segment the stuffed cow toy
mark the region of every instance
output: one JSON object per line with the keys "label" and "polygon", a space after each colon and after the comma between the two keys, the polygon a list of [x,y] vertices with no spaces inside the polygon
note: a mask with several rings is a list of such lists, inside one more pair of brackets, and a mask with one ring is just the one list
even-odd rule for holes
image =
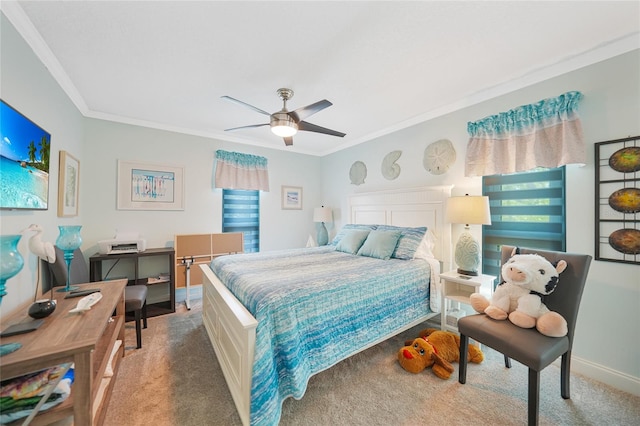
{"label": "stuffed cow toy", "polygon": [[542,256],[535,254],[519,254],[519,249],[515,248],[510,259],[503,265],[501,270],[503,282],[498,285],[490,301],[484,296],[478,293],[472,294],[470,298],[471,305],[477,312],[486,314],[496,320],[504,320],[508,318],[513,324],[523,328],[536,328],[540,333],[552,337],[561,337],[567,334],[567,324],[564,318],[559,314],[549,310],[543,302],[542,297],[554,291],[559,281],[559,275],[567,266],[566,261],[561,260],[554,266]]}
{"label": "stuffed cow toy", "polygon": [[[411,341],[406,341],[404,346],[398,352],[397,357],[400,364],[405,370],[416,374],[430,367],[435,375],[442,379],[449,379],[454,370],[450,362],[459,362],[460,337],[456,334],[431,328],[427,328],[419,333],[419,337]],[[475,363],[481,363],[484,358],[482,351],[475,344],[469,344],[468,355],[468,361]]]}

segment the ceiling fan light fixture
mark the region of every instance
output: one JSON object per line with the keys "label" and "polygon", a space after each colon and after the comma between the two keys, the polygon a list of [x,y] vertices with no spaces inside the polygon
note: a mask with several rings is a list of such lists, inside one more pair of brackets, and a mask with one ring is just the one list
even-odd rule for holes
{"label": "ceiling fan light fixture", "polygon": [[270,123],[272,132],[276,135],[280,137],[290,137],[296,134],[298,130],[298,126],[296,122],[285,112],[279,112],[281,113],[276,113],[271,116],[271,121]]}
{"label": "ceiling fan light fixture", "polygon": [[283,125],[279,125],[271,127],[272,132],[276,135],[280,137],[289,137],[294,136],[297,132],[297,127],[294,122],[293,127],[288,124]]}

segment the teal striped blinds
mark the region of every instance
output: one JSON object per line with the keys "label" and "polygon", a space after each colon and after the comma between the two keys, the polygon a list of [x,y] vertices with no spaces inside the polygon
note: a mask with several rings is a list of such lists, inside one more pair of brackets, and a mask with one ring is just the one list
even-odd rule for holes
{"label": "teal striped blinds", "polygon": [[501,245],[509,245],[550,250],[566,251],[566,240],[565,167],[550,169],[539,169],[532,171],[506,175],[483,176],[483,195],[489,196],[492,224],[483,226],[482,248],[483,252],[483,273],[500,276]]}
{"label": "teal striped blinds", "polygon": [[223,189],[223,217],[222,232],[243,232],[244,252],[246,253],[259,251],[260,208],[259,206],[260,194],[258,190],[235,190]]}

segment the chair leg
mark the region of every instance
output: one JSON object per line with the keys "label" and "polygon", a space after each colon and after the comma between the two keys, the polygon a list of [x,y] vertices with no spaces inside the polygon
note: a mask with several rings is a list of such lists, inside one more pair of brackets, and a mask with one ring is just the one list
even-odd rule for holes
{"label": "chair leg", "polygon": [[145,301],[142,308],[142,314],[143,324],[143,328],[146,329],[147,327],[147,306],[146,301]]}
{"label": "chair leg", "polygon": [[570,399],[570,369],[571,355],[571,351],[568,351],[562,355],[561,360],[561,394],[562,398],[566,399]]}
{"label": "chair leg", "polygon": [[540,379],[540,372],[529,368],[528,401],[528,426],[538,426],[539,397]]}
{"label": "chair leg", "polygon": [[507,368],[511,368],[511,361],[509,357],[505,355],[504,354],[505,367]]}
{"label": "chair leg", "polygon": [[459,383],[464,384],[466,383],[468,353],[469,337],[462,334],[460,334],[460,344],[459,367]]}
{"label": "chair leg", "polygon": [[137,349],[141,348],[142,339],[141,338],[141,310],[137,310],[134,312],[135,316],[136,335],[137,343]]}

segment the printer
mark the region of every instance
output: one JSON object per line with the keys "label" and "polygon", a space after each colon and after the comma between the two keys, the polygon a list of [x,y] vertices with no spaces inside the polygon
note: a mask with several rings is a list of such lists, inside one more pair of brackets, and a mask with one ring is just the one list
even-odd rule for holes
{"label": "printer", "polygon": [[98,250],[100,254],[106,254],[108,255],[113,254],[136,253],[141,252],[146,250],[146,240],[136,233],[116,233],[116,236],[112,239],[98,241]]}

